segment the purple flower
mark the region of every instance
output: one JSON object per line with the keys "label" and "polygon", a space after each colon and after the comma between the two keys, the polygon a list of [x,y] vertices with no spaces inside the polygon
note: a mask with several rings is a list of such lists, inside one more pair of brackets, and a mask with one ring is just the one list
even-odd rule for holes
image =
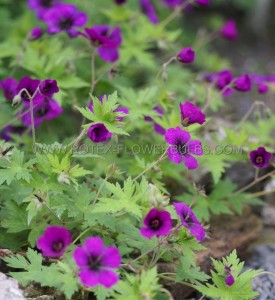
{"label": "purple flower", "polygon": [[103,123],[99,123],[92,125],[88,130],[87,135],[93,142],[97,143],[104,142],[111,138],[112,137],[112,133],[108,131],[108,130]]}
{"label": "purple flower", "polygon": [[119,59],[119,54],[118,49],[122,42],[121,34],[120,32],[120,28],[116,27],[117,28],[112,29],[107,25],[96,25],[91,28],[85,28],[85,33],[80,34],[89,40],[94,47],[97,47],[98,54],[104,61],[113,63]]}
{"label": "purple flower", "polygon": [[190,207],[183,203],[178,203],[174,202],[173,204],[176,212],[177,214],[180,218],[182,225],[188,229],[191,235],[192,235],[200,242],[204,240],[205,236],[205,231],[203,227],[197,219]]}
{"label": "purple flower", "polygon": [[242,75],[238,78],[235,80],[234,87],[235,89],[242,92],[246,92],[251,90],[251,82],[250,78],[247,74],[243,74],[245,75]]}
{"label": "purple flower", "polygon": [[[23,88],[24,89],[28,91],[23,91],[21,94],[21,99],[26,106],[29,106],[30,98],[31,97],[33,96],[37,89],[40,83],[40,80],[38,80],[32,79],[28,77],[23,77],[19,82],[17,88],[17,94],[19,94]],[[38,93],[36,93],[36,95],[33,100],[33,103],[36,104],[42,101],[43,101],[43,96]]]}
{"label": "purple flower", "polygon": [[121,5],[125,4],[127,0],[115,0],[115,2],[116,4]]}
{"label": "purple flower", "polygon": [[76,248],[73,254],[73,257],[76,263],[80,270],[79,275],[81,282],[86,286],[90,287],[94,287],[97,285],[102,285],[106,288],[109,288],[116,284],[119,278],[119,276],[113,271],[120,266],[121,262],[121,257],[119,252],[117,248],[113,246],[105,247],[103,241],[98,237],[90,237],[85,240],[84,246]]}
{"label": "purple flower", "polygon": [[47,80],[42,80],[39,86],[39,91],[43,96],[48,97],[52,97],[54,94],[59,92],[59,88],[58,88],[56,80],[47,79]]}
{"label": "purple flower", "polygon": [[183,4],[185,0],[162,0],[162,1],[167,7],[171,7],[173,8],[182,4],[182,2]]}
{"label": "purple flower", "polygon": [[55,34],[62,31],[66,31],[71,38],[75,38],[78,34],[76,27],[81,27],[85,25],[87,21],[87,17],[85,13],[81,12],[78,12],[76,5],[66,4],[60,4],[54,8],[50,9],[44,16],[44,20],[48,25],[48,34]]}
{"label": "purple flower", "polygon": [[188,126],[197,123],[201,125],[205,122],[205,115],[197,106],[193,104],[188,101],[185,101],[185,103],[180,103],[181,117],[181,122],[183,126]]}
{"label": "purple flower", "polygon": [[[230,96],[235,91],[230,87],[229,86],[232,81],[233,81],[234,77],[230,70],[221,70],[217,75],[216,81],[216,85],[217,89],[222,90],[220,91],[224,90],[223,92],[223,96]],[[226,87],[228,88],[225,88]]]}
{"label": "purple flower", "polygon": [[201,142],[196,140],[190,140],[191,137],[189,132],[183,130],[179,127],[171,128],[166,131],[165,138],[166,142],[171,145],[168,149],[168,155],[169,159],[175,163],[179,164],[183,160],[186,167],[190,170],[196,169],[198,167],[198,163],[196,159],[191,155],[196,155],[200,156],[204,154],[203,153]]}
{"label": "purple flower", "polygon": [[[157,133],[161,135],[165,135],[166,131],[166,129],[162,127],[162,126],[155,122],[154,123],[154,128]],[[162,116],[164,113],[163,109],[159,106],[155,106],[153,109],[160,115],[158,116]],[[145,115],[144,120],[148,122],[152,122],[154,120],[150,117],[146,116]]]}
{"label": "purple flower", "polygon": [[227,286],[232,286],[235,282],[235,280],[231,273],[231,268],[227,266],[225,266],[225,271],[227,276],[226,277],[225,282]]}
{"label": "purple flower", "polygon": [[200,6],[209,6],[210,4],[210,0],[196,0],[196,4]]}
{"label": "purple flower", "polygon": [[17,135],[21,136],[26,130],[27,128],[23,126],[20,126],[8,125],[1,131],[0,136],[3,139],[7,141],[11,141],[13,140],[12,135]]}
{"label": "purple flower", "polygon": [[261,94],[266,94],[268,92],[269,88],[266,84],[259,84],[258,87],[258,92]]}
{"label": "purple flower", "polygon": [[4,95],[7,100],[13,100],[17,93],[17,81],[13,78],[7,78],[4,80],[0,81],[0,87],[3,91]]}
{"label": "purple flower", "polygon": [[195,58],[195,54],[194,50],[190,47],[189,47],[182,49],[180,53],[177,56],[178,61],[184,63],[190,63],[194,62]]}
{"label": "purple flower", "polygon": [[56,7],[57,5],[60,1],[58,0],[28,0],[28,4],[29,8],[36,11],[37,12],[37,16],[40,20],[44,20],[44,17],[47,12],[52,8]]}
{"label": "purple flower", "polygon": [[232,41],[236,39],[238,34],[236,24],[234,20],[228,20],[220,30],[220,34],[225,38]]}
{"label": "purple flower", "polygon": [[29,34],[29,39],[33,41],[38,39],[42,37],[43,33],[43,31],[40,27],[37,27],[33,28]]}
{"label": "purple flower", "polygon": [[139,0],[140,7],[142,12],[146,15],[152,24],[156,24],[159,23],[159,20],[157,15],[155,9],[154,5],[151,2],[151,0]]}
{"label": "purple flower", "polygon": [[145,227],[141,228],[140,231],[143,236],[149,239],[150,239],[154,236],[158,237],[162,236],[166,236],[170,231],[172,228],[172,220],[169,212],[152,208],[145,217],[144,222]]}
{"label": "purple flower", "polygon": [[66,249],[71,243],[72,241],[70,232],[65,228],[60,226],[50,226],[45,229],[44,235],[40,236],[37,241],[37,248],[41,250],[43,255],[49,257],[53,257],[57,258],[61,257],[64,253]]}
{"label": "purple flower", "polygon": [[[39,104],[34,105],[34,126],[37,127],[44,121],[53,119],[59,116],[62,112],[63,111],[61,106],[53,99],[44,99],[43,102],[37,103]],[[27,126],[31,126],[31,113],[30,111],[22,116],[22,123],[26,125]]]}
{"label": "purple flower", "polygon": [[250,152],[250,160],[253,166],[254,166],[258,168],[264,168],[268,167],[270,160],[271,160],[272,154],[266,151],[264,147],[260,147],[256,150],[254,150]]}

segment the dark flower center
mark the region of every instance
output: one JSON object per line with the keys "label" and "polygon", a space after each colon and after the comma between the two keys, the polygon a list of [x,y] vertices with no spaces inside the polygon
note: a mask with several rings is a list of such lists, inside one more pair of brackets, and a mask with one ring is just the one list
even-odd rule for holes
{"label": "dark flower center", "polygon": [[99,257],[95,258],[97,257],[90,257],[89,260],[89,268],[94,271],[98,271],[100,269],[101,265],[101,261]]}
{"label": "dark flower center", "polygon": [[264,160],[262,156],[257,156],[256,159],[256,164],[263,164],[264,162]]}
{"label": "dark flower center", "polygon": [[180,153],[182,155],[184,155],[188,153],[187,149],[187,145],[185,144],[178,144],[177,143],[176,148],[179,154]]}
{"label": "dark flower center", "polygon": [[94,131],[93,129],[96,138],[102,137],[101,136],[102,132],[100,127],[96,127],[98,128],[94,128]]}
{"label": "dark flower center", "polygon": [[58,242],[54,242],[52,245],[52,249],[54,252],[58,252],[61,251],[64,247],[64,243],[61,241],[56,241]]}
{"label": "dark flower center", "polygon": [[190,215],[188,214],[184,216],[184,219],[185,221],[188,225],[189,226],[191,227],[194,223]]}
{"label": "dark flower center", "polygon": [[72,18],[66,18],[68,19],[64,19],[60,21],[58,25],[61,30],[66,30],[70,29],[73,25],[74,21]]}
{"label": "dark flower center", "polygon": [[[32,95],[32,94],[28,89],[27,91],[29,92],[27,93],[26,91],[23,91],[21,94],[22,99],[26,101],[30,101],[30,97],[29,96],[30,95],[31,97]],[[29,93],[30,94],[28,95],[28,94]]]}
{"label": "dark flower center", "polygon": [[45,105],[45,106],[39,109],[35,112],[35,116],[38,117],[42,117],[46,115],[49,111],[50,109],[49,105]]}
{"label": "dark flower center", "polygon": [[155,230],[159,229],[159,228],[161,224],[160,220],[158,219],[154,219],[150,221],[150,228],[154,229]]}
{"label": "dark flower center", "polygon": [[48,8],[52,7],[55,0],[40,0],[40,3],[42,7]]}

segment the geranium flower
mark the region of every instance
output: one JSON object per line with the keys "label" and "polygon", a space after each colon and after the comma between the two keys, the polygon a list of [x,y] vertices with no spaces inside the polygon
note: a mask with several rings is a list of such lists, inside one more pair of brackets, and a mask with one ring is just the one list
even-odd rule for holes
{"label": "geranium flower", "polygon": [[49,34],[55,34],[64,30],[71,38],[75,38],[78,34],[77,27],[81,27],[85,25],[87,21],[87,17],[85,13],[81,12],[78,12],[76,5],[66,4],[60,4],[56,7],[51,9],[46,13],[44,17],[44,21],[49,25],[47,30]]}
{"label": "geranium flower", "polygon": [[4,80],[0,81],[0,87],[2,90],[4,95],[7,100],[13,100],[17,93],[17,81],[13,78],[7,78]]}
{"label": "geranium flower", "polygon": [[253,166],[257,167],[258,168],[267,168],[271,159],[272,155],[272,154],[266,151],[264,147],[260,147],[256,150],[254,150],[250,152],[250,160]]}
{"label": "geranium flower", "polygon": [[[33,112],[34,116],[34,126],[37,127],[44,121],[53,119],[57,117],[63,112],[62,108],[54,99],[50,99],[46,98],[41,102],[40,103],[35,105],[34,108]],[[21,122],[27,126],[31,126],[31,113],[29,110],[29,112],[23,115],[21,120],[23,121]]]}
{"label": "geranium flower", "polygon": [[139,2],[142,13],[146,15],[152,24],[156,24],[159,23],[159,20],[155,10],[155,8],[151,1],[152,0],[139,0]]}
{"label": "geranium flower", "polygon": [[158,237],[162,236],[166,236],[170,231],[172,228],[172,220],[169,212],[161,210],[157,210],[156,208],[152,208],[146,216],[144,220],[144,223],[145,227],[141,228],[140,231],[143,236],[150,239],[154,236]]}
{"label": "geranium flower", "polygon": [[173,204],[176,212],[177,214],[180,218],[182,225],[188,229],[191,235],[192,235],[200,242],[204,240],[205,236],[205,231],[203,227],[197,219],[190,207],[183,203],[178,203],[174,202]]}
{"label": "geranium flower", "polygon": [[118,49],[122,42],[121,34],[119,27],[112,29],[107,25],[96,25],[91,28],[85,28],[85,33],[79,33],[83,36],[90,41],[93,46],[98,48],[97,49],[98,54],[104,61],[113,63],[119,59],[119,54]]}
{"label": "geranium flower", "polygon": [[226,277],[225,282],[227,286],[232,286],[235,282],[235,280],[231,273],[231,268],[227,266],[225,266]]}
{"label": "geranium flower", "polygon": [[37,241],[37,248],[41,250],[43,255],[49,257],[53,257],[57,258],[61,257],[64,253],[66,249],[71,243],[72,241],[70,232],[65,228],[60,226],[50,226],[45,229],[44,235],[40,236]]}
{"label": "geranium flower", "polygon": [[40,27],[37,27],[33,28],[29,34],[29,39],[32,41],[36,40],[41,38],[44,32],[43,31]]}
{"label": "geranium flower", "polygon": [[195,59],[195,52],[191,47],[187,47],[187,48],[182,49],[178,55],[177,54],[177,59],[179,62],[186,63],[192,63]]}
{"label": "geranium flower", "polygon": [[29,8],[36,11],[37,15],[37,17],[41,20],[43,20],[46,13],[52,8],[56,7],[59,2],[60,4],[60,1],[58,0],[28,0],[28,4]]}
{"label": "geranium flower", "polygon": [[172,128],[168,129],[165,135],[165,139],[167,143],[171,145],[168,149],[168,158],[175,163],[179,164],[183,160],[186,167],[190,170],[196,169],[198,167],[198,163],[196,159],[191,155],[196,155],[200,156],[204,154],[203,153],[201,142],[196,140],[190,140],[191,137],[189,132],[183,130],[179,127],[175,127],[177,128]]}
{"label": "geranium flower", "polygon": [[225,38],[229,40],[233,41],[237,38],[238,32],[237,30],[236,23],[234,20],[230,20],[226,22],[220,30],[220,34]]}
{"label": "geranium flower", "polygon": [[[161,135],[165,135],[166,131],[166,129],[162,127],[162,126],[155,122],[154,123],[154,128],[157,133]],[[155,106],[153,109],[160,115],[158,116],[162,116],[164,113],[163,109],[159,106]],[[144,120],[148,122],[153,122],[153,119],[151,117],[146,116],[145,115]]]}
{"label": "geranium flower", "polygon": [[216,76],[216,85],[217,89],[221,91],[223,90],[223,96],[229,96],[234,93],[234,90],[230,87],[229,87],[224,90],[225,86],[229,86],[232,81],[233,81],[234,77],[230,70],[223,70],[219,72],[218,72]]}
{"label": "geranium flower", "polygon": [[59,92],[59,88],[58,88],[56,80],[47,79],[47,80],[42,80],[39,86],[39,91],[43,96],[48,97],[52,97],[54,94]]}
{"label": "geranium flower", "polygon": [[112,137],[112,133],[108,131],[108,130],[103,123],[96,123],[98,124],[91,125],[87,133],[88,137],[94,142],[97,143],[104,142],[111,138]]}
{"label": "geranium flower", "polygon": [[246,74],[242,75],[235,80],[234,87],[237,90],[242,92],[246,92],[251,90],[251,81],[249,76],[247,75],[249,74]]}
{"label": "geranium flower", "polygon": [[82,283],[86,286],[90,287],[94,287],[98,285],[102,285],[106,288],[109,288],[116,284],[119,278],[119,276],[114,272],[120,265],[121,261],[121,257],[117,248],[113,246],[105,247],[103,241],[98,237],[90,237],[85,240],[84,245],[76,248],[73,255],[75,262],[79,268],[79,276]]}
{"label": "geranium flower", "polygon": [[8,125],[1,131],[0,136],[3,139],[7,141],[11,141],[13,140],[12,135],[17,135],[21,136],[26,130],[27,128],[24,126],[20,126]]}
{"label": "geranium flower", "polygon": [[185,103],[180,103],[181,119],[182,124],[183,126],[187,126],[198,123],[198,124],[202,125],[205,121],[205,115],[197,106],[193,104],[188,101],[183,102]]}

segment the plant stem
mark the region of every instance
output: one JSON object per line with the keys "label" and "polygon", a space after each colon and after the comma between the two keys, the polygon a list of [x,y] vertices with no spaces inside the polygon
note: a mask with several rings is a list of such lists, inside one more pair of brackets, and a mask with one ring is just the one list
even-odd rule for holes
{"label": "plant stem", "polygon": [[104,180],[102,182],[99,188],[95,198],[93,202],[93,204],[94,206],[96,202],[101,192],[101,191],[109,177],[107,175]]}
{"label": "plant stem", "polygon": [[159,276],[159,277],[167,280],[173,281],[173,282],[182,284],[190,287],[194,289],[196,289],[196,286],[190,283],[183,281],[177,281],[174,279],[170,277],[162,275],[161,273]]}
{"label": "plant stem", "polygon": [[254,278],[258,276],[265,275],[271,275],[269,276],[275,277],[275,273],[273,273],[268,271],[265,271],[261,272],[255,275]]}
{"label": "plant stem", "polygon": [[263,191],[262,191],[254,193],[247,195],[246,199],[250,199],[256,197],[258,197],[270,194],[275,193],[275,189],[271,189],[273,190]]}
{"label": "plant stem", "polygon": [[92,227],[89,227],[85,230],[79,235],[74,239],[73,244],[74,244],[83,236],[92,229],[90,228]]}

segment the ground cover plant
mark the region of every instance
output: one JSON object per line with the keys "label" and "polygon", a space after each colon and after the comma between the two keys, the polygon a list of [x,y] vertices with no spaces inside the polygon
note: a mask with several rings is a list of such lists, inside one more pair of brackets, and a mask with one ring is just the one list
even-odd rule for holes
{"label": "ground cover plant", "polygon": [[[251,192],[250,188],[275,175],[274,164],[274,143],[271,137],[275,127],[275,121],[269,104],[274,88],[275,76],[248,71],[243,73],[233,70],[228,59],[220,56],[213,49],[212,42],[227,44],[234,52],[234,42],[238,37],[238,27],[235,19],[211,18],[204,17],[216,2],[208,0],[115,0],[87,1],[32,0],[13,2],[1,0],[2,27],[0,48],[1,127],[0,158],[0,248],[5,250],[4,260],[9,269],[8,274],[25,286],[33,282],[59,290],[66,299],[175,299],[167,283],[174,282],[195,289],[202,299],[244,300],[255,299],[259,293],[252,288],[253,280],[267,271],[245,269],[235,249],[220,259],[209,258],[210,270],[203,270],[196,259],[196,253],[205,250],[204,241],[211,238],[211,220],[213,216],[235,214],[242,218],[245,207],[263,205],[260,197],[275,190]],[[226,113],[232,94],[251,95],[253,102],[245,114],[234,123]],[[241,187],[223,174],[234,163],[243,163],[255,171],[254,180]],[[182,26],[182,18],[198,17],[200,25],[195,30]],[[175,272],[160,271],[159,264],[165,262],[174,264]],[[206,175],[211,182],[211,190],[207,189],[203,180]]]}

